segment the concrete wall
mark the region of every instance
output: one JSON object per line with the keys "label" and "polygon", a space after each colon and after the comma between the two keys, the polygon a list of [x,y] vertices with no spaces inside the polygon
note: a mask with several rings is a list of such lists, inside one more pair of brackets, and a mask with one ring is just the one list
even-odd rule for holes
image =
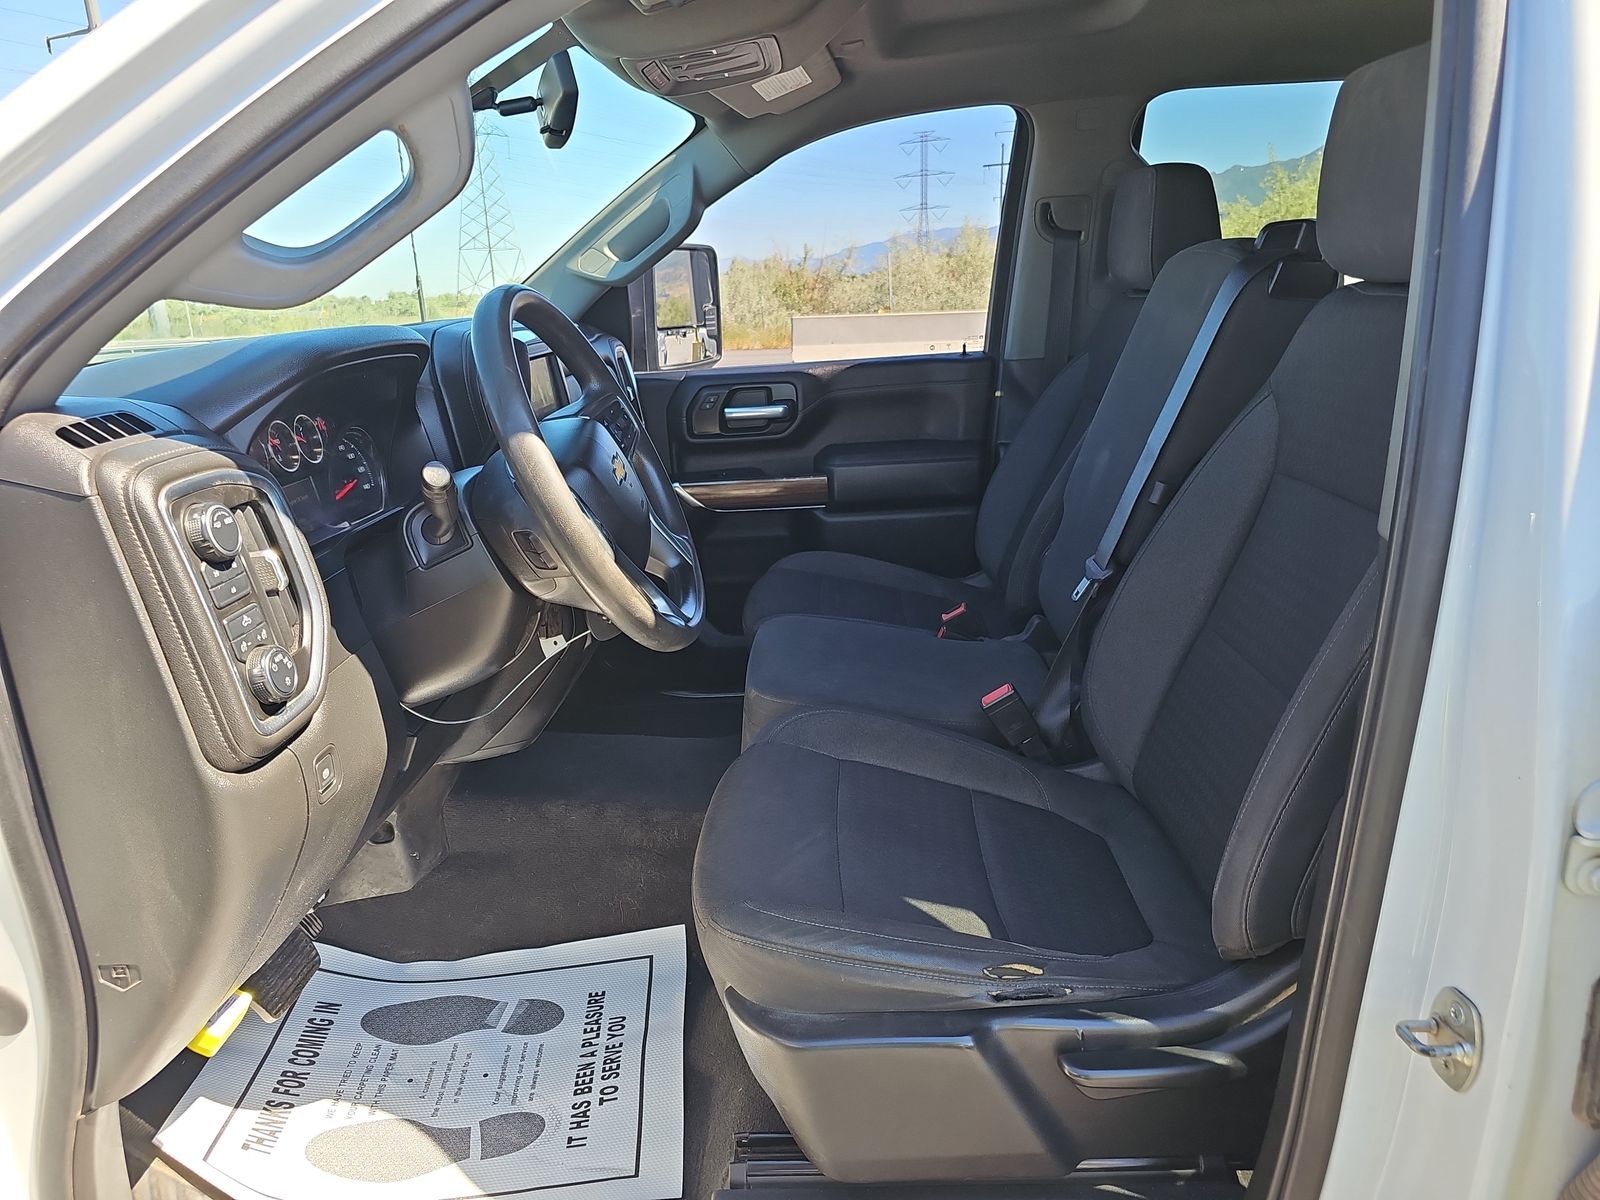
{"label": "concrete wall", "polygon": [[806,362],[962,351],[963,345],[972,352],[982,351],[988,314],[986,310],[948,312],[861,314],[795,316],[791,318],[793,362]]}

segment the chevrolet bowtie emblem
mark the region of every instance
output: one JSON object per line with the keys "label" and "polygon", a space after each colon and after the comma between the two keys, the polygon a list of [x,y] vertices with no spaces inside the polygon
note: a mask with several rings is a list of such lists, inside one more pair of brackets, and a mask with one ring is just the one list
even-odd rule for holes
{"label": "chevrolet bowtie emblem", "polygon": [[618,454],[613,454],[611,461],[611,465],[615,481],[619,484],[625,481],[627,474],[627,469],[624,461]]}

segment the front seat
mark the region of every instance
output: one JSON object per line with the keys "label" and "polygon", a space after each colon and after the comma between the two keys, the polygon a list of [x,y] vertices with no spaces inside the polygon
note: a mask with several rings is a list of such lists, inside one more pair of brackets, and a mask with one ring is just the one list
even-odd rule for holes
{"label": "front seat", "polygon": [[1045,389],[1016,433],[1012,448],[995,468],[978,509],[975,550],[984,574],[970,579],[952,579],[866,556],[830,551],[805,551],[782,558],[756,582],[746,600],[743,621],[749,635],[774,616],[797,613],[861,619],[928,630],[939,629],[941,615],[963,603],[973,629],[993,637],[1010,632],[1036,607],[1040,561],[1060,513],[1061,481],[1084,432],[1098,408],[1134,324],[1163,265],[1185,247],[1220,238],[1215,189],[1208,171],[1194,164],[1170,163],[1133,169],[1119,180],[1113,201],[1107,259],[1114,292],[1081,351]]}
{"label": "front seat", "polygon": [[1057,1176],[1087,1157],[1254,1153],[1264,1126],[1320,851],[1346,779],[1381,587],[1379,509],[1397,390],[1417,200],[1429,50],[1420,47],[1356,71],[1341,89],[1330,127],[1320,195],[1319,238],[1328,263],[1358,280],[1318,301],[1259,393],[1189,477],[1115,590],[1088,650],[1081,715],[1100,761],[1074,772],[890,716],[811,710],[773,723],[731,767],[710,805],[697,855],[693,900],[702,949],[751,1066],[816,1166],[846,1181]]}

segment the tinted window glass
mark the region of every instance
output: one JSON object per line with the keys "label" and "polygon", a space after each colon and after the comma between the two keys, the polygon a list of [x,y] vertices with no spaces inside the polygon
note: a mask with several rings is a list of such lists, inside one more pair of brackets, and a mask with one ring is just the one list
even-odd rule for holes
{"label": "tinted window glass", "polygon": [[1200,163],[1214,175],[1224,237],[1251,237],[1269,221],[1315,217],[1324,143],[1338,86],[1337,81],[1188,89],[1158,95],[1146,108],[1138,151],[1150,163],[1179,161]]}
{"label": "tinted window glass", "polygon": [[723,366],[892,356],[983,348],[1001,205],[1016,117],[1010,108],[990,106],[905,117],[844,131],[793,152],[711,206],[694,237],[716,248],[721,270]]}

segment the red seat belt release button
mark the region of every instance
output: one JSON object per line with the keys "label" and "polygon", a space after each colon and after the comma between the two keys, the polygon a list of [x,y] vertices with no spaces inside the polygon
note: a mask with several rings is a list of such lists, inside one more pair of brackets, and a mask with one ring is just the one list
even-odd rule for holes
{"label": "red seat belt release button", "polygon": [[1034,716],[1011,683],[1005,683],[983,696],[979,704],[996,731],[1007,745],[1033,759],[1046,760],[1049,754]]}
{"label": "red seat belt release button", "polygon": [[967,603],[961,602],[950,610],[941,614],[940,619],[941,623],[936,636],[942,639],[965,640],[977,640],[975,632],[969,627],[974,624],[971,620]]}

